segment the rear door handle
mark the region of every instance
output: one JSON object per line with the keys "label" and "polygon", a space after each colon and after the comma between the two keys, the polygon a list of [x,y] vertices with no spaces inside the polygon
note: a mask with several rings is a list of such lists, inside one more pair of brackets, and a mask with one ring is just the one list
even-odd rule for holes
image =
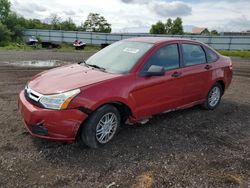
{"label": "rear door handle", "polygon": [[172,75],[172,77],[179,77],[183,74],[180,72],[174,72]]}
{"label": "rear door handle", "polygon": [[210,65],[206,65],[204,68],[208,70],[212,68],[212,66]]}

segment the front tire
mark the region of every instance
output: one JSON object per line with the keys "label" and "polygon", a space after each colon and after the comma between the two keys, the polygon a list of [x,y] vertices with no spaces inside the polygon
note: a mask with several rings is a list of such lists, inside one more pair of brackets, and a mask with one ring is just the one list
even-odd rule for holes
{"label": "front tire", "polygon": [[221,85],[219,83],[215,83],[212,87],[208,93],[206,100],[203,105],[204,108],[208,110],[213,110],[219,105],[222,95],[223,91]]}
{"label": "front tire", "polygon": [[102,146],[106,144],[112,140],[116,134],[120,126],[121,119],[120,116],[119,112],[114,106],[110,105],[105,105],[100,108],[96,110],[82,126],[80,137],[84,144],[85,144],[91,148],[97,148]]}

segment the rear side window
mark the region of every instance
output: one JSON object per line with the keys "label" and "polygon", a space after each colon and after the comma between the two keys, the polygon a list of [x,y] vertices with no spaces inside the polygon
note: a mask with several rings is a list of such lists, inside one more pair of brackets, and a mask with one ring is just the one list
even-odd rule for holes
{"label": "rear side window", "polygon": [[205,53],[201,46],[193,44],[182,44],[183,54],[184,61],[186,66],[196,65],[206,63],[206,58]]}
{"label": "rear side window", "polygon": [[207,58],[207,62],[210,63],[217,61],[219,57],[218,56],[217,54],[210,49],[205,47],[204,50],[205,48]]}
{"label": "rear side window", "polygon": [[165,70],[169,70],[177,68],[179,68],[179,55],[178,48],[177,44],[172,44],[165,46],[157,50],[150,58],[146,64],[144,68],[144,70],[148,70],[148,68],[152,65],[156,65],[161,66],[165,68]]}

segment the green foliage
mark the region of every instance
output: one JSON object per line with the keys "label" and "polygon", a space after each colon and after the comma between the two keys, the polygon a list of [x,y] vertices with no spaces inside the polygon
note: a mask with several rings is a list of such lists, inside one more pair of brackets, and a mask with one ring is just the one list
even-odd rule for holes
{"label": "green foliage", "polygon": [[39,44],[41,44],[42,41],[40,35],[36,34],[35,38],[37,39]]}
{"label": "green foliage", "polygon": [[19,44],[11,42],[9,43],[3,47],[0,47],[0,50],[24,50],[28,51],[29,50],[33,50],[34,48],[28,45],[24,44]]}
{"label": "green foliage", "polygon": [[[65,30],[79,30],[96,32],[100,32],[111,33],[111,24],[108,23],[104,17],[98,14],[94,13],[90,13],[87,19],[81,27],[77,27],[71,18],[63,21],[57,14],[53,14],[48,18],[46,23],[41,21],[37,19],[26,19],[23,17],[18,15],[10,9],[11,5],[10,0],[0,0],[0,45],[5,45],[11,42],[21,42],[23,39],[23,29],[42,29]],[[38,37],[37,37],[40,41],[39,35]]]}
{"label": "green foliage", "polygon": [[18,42],[22,40],[23,32],[22,34],[24,27],[25,29],[26,24],[26,20],[22,17],[18,16],[16,13],[12,12],[8,15],[8,16],[5,21],[5,24],[9,30],[10,30],[12,34],[11,35],[12,41],[16,41]]}
{"label": "green foliage", "polygon": [[219,50],[219,53],[226,56],[232,56],[241,57],[246,58],[244,57],[250,58],[250,51],[242,51],[238,50],[240,51],[234,50],[235,51],[227,50]]}
{"label": "green foliage", "polygon": [[8,44],[8,43],[11,39],[11,33],[9,29],[4,25],[0,22],[0,46],[4,46]]}
{"label": "green foliage", "polygon": [[151,30],[150,28],[150,33],[153,34],[166,34],[165,25],[160,21],[159,20],[156,24],[152,25]]}
{"label": "green foliage", "polygon": [[28,19],[30,20],[26,20],[26,27],[24,28],[31,29],[50,29],[50,25],[46,23],[39,21],[41,20],[35,19]]}
{"label": "green foliage", "polygon": [[60,30],[61,28],[60,24],[61,22],[61,18],[56,14],[51,14],[49,18],[50,22],[49,20],[51,27],[51,29],[56,30]]}
{"label": "green foliage", "polygon": [[[23,33],[22,32],[25,27],[26,23],[26,19],[23,19],[25,18],[19,16],[15,13],[10,10],[10,5],[11,5],[9,0],[0,0],[0,20],[2,24],[1,29],[2,27],[2,32],[5,31],[6,38],[4,35],[0,37],[3,38],[5,38],[6,41],[8,38],[8,42],[12,41],[16,41],[18,42],[22,40]],[[7,28],[7,32],[6,30]]]}
{"label": "green foliage", "polygon": [[100,46],[92,45],[87,45],[84,49],[84,51],[97,51],[101,50],[101,47]]}
{"label": "green foliage", "polygon": [[81,28],[83,31],[98,32],[110,33],[111,31],[111,24],[109,24],[105,18],[99,14],[95,13],[90,13],[87,18],[87,19],[84,23]]}
{"label": "green foliage", "polygon": [[178,17],[173,21],[172,29],[171,27],[171,33],[175,35],[182,35],[185,33],[183,32],[182,19]]}
{"label": "green foliage", "polygon": [[172,34],[172,31],[173,23],[171,18],[169,18],[166,23],[165,26],[166,34]]}
{"label": "green foliage", "polygon": [[[63,43],[61,44],[61,48],[57,49],[53,49],[53,51],[66,52],[71,52],[75,51],[75,48],[71,45],[73,44]],[[83,51],[94,52],[96,52],[100,50],[101,48],[100,46],[92,45],[87,45],[84,49]]]}
{"label": "green foliage", "polygon": [[8,16],[10,12],[10,7],[11,5],[9,1],[7,0],[0,0],[0,22],[4,23],[5,20]]}
{"label": "green foliage", "polygon": [[77,28],[75,24],[71,18],[68,18],[68,19],[60,23],[61,29],[62,30],[68,30],[73,31],[77,30]]}
{"label": "green foliage", "polygon": [[[38,50],[42,49],[41,45],[32,46],[25,44],[9,43],[4,46],[5,47],[0,47],[0,50],[26,50],[24,51]],[[62,43],[60,48],[57,49],[53,49],[53,51],[60,52],[71,52],[75,51],[75,48],[71,45],[73,44]],[[96,52],[100,50],[101,50],[101,46],[97,45],[87,45],[84,49],[83,51],[92,52]]]}
{"label": "green foliage", "polygon": [[182,19],[178,17],[173,21],[169,18],[166,23],[167,24],[164,24],[160,21],[159,21],[151,27],[150,32],[152,34],[165,34],[178,35],[182,35],[185,33],[183,32]]}

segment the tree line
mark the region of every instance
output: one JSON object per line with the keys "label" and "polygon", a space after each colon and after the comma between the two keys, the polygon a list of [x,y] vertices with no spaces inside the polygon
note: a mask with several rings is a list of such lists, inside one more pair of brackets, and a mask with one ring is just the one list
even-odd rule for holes
{"label": "tree line", "polygon": [[111,33],[111,24],[107,22],[107,21],[104,17],[97,13],[90,13],[85,21],[79,26],[76,25],[71,18],[65,19],[67,20],[63,20],[56,14],[52,14],[46,19],[44,19],[48,21],[42,21],[38,19],[26,19],[22,16],[19,15],[13,11],[11,11],[11,4],[9,0],[0,0],[0,46],[6,45],[10,42],[21,42],[23,39],[23,29],[47,29],[56,30],[79,31],[100,32]]}
{"label": "tree line", "polygon": [[[55,30],[78,31],[101,32],[110,33],[112,29],[111,30],[111,25],[104,17],[97,13],[90,13],[85,21],[78,27],[71,18],[64,20],[56,14],[52,14],[44,21],[37,19],[26,19],[13,11],[11,11],[11,4],[9,0],[0,0],[0,46],[6,45],[10,42],[21,42],[23,39],[23,29],[44,29]],[[183,23],[181,18],[177,17],[177,18],[173,20],[170,18],[166,20],[166,24],[159,20],[157,23],[153,24],[149,32],[152,34],[159,34],[180,35],[184,35],[183,27]],[[218,35],[218,32],[215,30],[210,33],[212,35]]]}
{"label": "tree line", "polygon": [[166,23],[164,23],[161,21],[159,21],[155,24],[153,24],[150,30],[150,33],[153,34],[161,34],[178,35],[183,35],[184,33],[183,29],[182,20],[182,19],[178,17],[174,20],[170,19],[172,18],[167,19]]}
{"label": "tree line", "polygon": [[[178,17],[174,20],[170,19],[172,18],[167,19],[166,23],[164,23],[161,21],[159,21],[151,26],[150,33],[153,34],[159,34],[176,35],[180,35],[187,34],[189,35],[193,33],[184,33],[182,18]],[[210,32],[209,30],[207,35],[214,36],[218,36],[219,34],[217,30],[213,30]]]}

